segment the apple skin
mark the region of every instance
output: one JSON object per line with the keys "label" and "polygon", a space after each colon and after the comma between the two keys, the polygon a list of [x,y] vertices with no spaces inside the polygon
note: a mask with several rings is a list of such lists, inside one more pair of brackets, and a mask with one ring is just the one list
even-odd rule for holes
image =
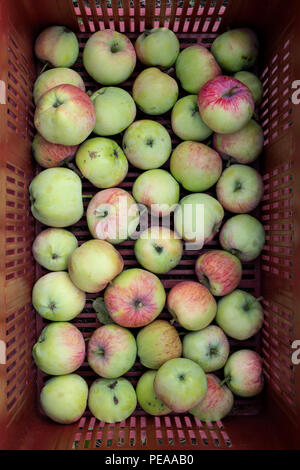
{"label": "apple skin", "polygon": [[241,82],[232,77],[220,75],[206,83],[199,92],[198,97],[198,103],[200,115],[205,124],[215,132],[223,134],[233,133],[238,131],[244,127],[252,117],[254,110],[254,100],[251,92],[248,87]]}
{"label": "apple skin", "polygon": [[261,82],[258,77],[254,74],[250,72],[246,71],[240,71],[234,74],[234,78],[235,78],[245,84],[250,90],[253,96],[255,104],[257,105],[261,102],[263,94],[263,87]]}
{"label": "apple skin", "polygon": [[112,423],[124,421],[126,419],[135,411],[137,404],[136,394],[133,385],[126,379],[124,377],[111,379],[101,378],[95,380],[90,387],[88,399],[88,406],[93,416],[106,423]]}
{"label": "apple skin", "polygon": [[135,48],[138,59],[146,66],[155,66],[163,68],[171,67],[175,62],[178,56],[180,48],[179,40],[173,31],[165,27],[160,27],[144,31],[143,33],[139,35],[135,43]]}
{"label": "apple skin", "polygon": [[88,390],[88,386],[85,380],[77,374],[69,374],[65,375],[53,377],[47,380],[40,393],[40,401],[42,409],[47,416],[54,421],[61,424],[70,424],[76,422],[81,418],[85,411],[87,406]]}
{"label": "apple skin", "polygon": [[190,359],[199,364],[205,372],[212,372],[221,369],[225,364],[229,356],[230,346],[227,338],[222,329],[215,325],[209,325],[204,329],[186,334],[183,339],[183,357]]}
{"label": "apple skin", "polygon": [[264,246],[265,240],[265,233],[264,228],[260,221],[254,217],[248,214],[238,214],[227,220],[223,226],[220,233],[219,240],[222,247],[236,256],[243,262],[252,261],[259,256]]}
{"label": "apple skin", "polygon": [[120,326],[113,324],[107,324],[96,329],[92,334],[88,342],[87,359],[90,366],[99,376],[106,378],[114,378],[125,374],[133,366],[136,359],[137,347],[135,339],[132,333],[128,330]]}
{"label": "apple skin", "polygon": [[88,240],[73,251],[69,258],[68,265],[69,274],[73,283],[80,289],[89,293],[97,293],[104,289],[110,281],[120,273],[123,269],[124,263],[122,257],[116,249],[108,242],[101,240]]}
{"label": "apple skin", "polygon": [[71,170],[66,168],[50,168],[42,171],[34,177],[30,184],[29,189],[31,204],[31,211],[34,217],[40,222],[51,227],[60,228],[66,227],[74,224],[80,220],[84,211],[82,199],[82,185],[81,180],[77,174]]}
{"label": "apple skin", "polygon": [[43,94],[49,90],[59,85],[64,84],[68,84],[76,86],[84,92],[86,91],[84,82],[79,73],[72,69],[65,67],[59,67],[47,70],[41,73],[36,80],[34,84],[33,92],[33,96],[35,105]]}
{"label": "apple skin", "polygon": [[164,363],[158,370],[154,380],[154,390],[156,394],[164,404],[172,410],[178,413],[183,413],[192,408],[203,399],[207,391],[207,383],[206,376],[202,368],[197,364],[189,359],[181,358],[174,358]]}
{"label": "apple skin", "polygon": [[156,416],[166,415],[170,413],[171,409],[166,406],[157,396],[154,391],[154,382],[157,371],[155,370],[148,370],[140,377],[137,383],[136,390],[137,400],[142,409],[147,413],[151,415]]}
{"label": "apple skin", "polygon": [[50,228],[44,230],[37,235],[32,246],[32,251],[35,261],[45,268],[51,271],[62,271],[67,270],[68,264],[68,259],[71,254],[78,246],[77,238],[70,232],[68,230],[56,228]]}
{"label": "apple skin", "polygon": [[117,244],[129,238],[135,231],[139,223],[139,211],[138,206],[132,196],[126,191],[120,188],[110,188],[97,192],[89,203],[87,209],[86,216],[88,225],[90,232],[94,238],[105,240],[113,244]]}
{"label": "apple skin", "polygon": [[200,283],[207,287],[214,296],[223,296],[231,292],[236,289],[240,282],[242,277],[242,266],[238,257],[226,251],[220,250],[209,250],[197,258],[195,266],[196,275]]}
{"label": "apple skin", "polygon": [[184,141],[177,145],[172,154],[170,160],[170,171],[174,178],[187,190],[193,192],[201,192],[207,190],[217,182],[222,172],[222,160],[216,151],[204,144],[198,142],[188,141]]}
{"label": "apple skin", "polygon": [[206,374],[207,384],[207,392],[205,396],[201,402],[189,411],[190,413],[201,421],[206,422],[211,422],[218,421],[224,418],[229,414],[233,407],[234,401],[234,397],[232,393],[229,388],[224,385],[220,385],[221,381],[218,377],[213,374]]}
{"label": "apple skin", "polygon": [[156,320],[151,323],[140,330],[137,335],[137,352],[141,362],[144,366],[150,369],[159,369],[163,363],[171,359],[180,357],[182,353],[182,344],[178,333],[175,327],[171,325],[168,321],[162,320]]}
{"label": "apple skin", "polygon": [[58,271],[45,274],[35,282],[32,292],[32,301],[34,309],[44,318],[53,321],[70,321],[79,315],[85,306],[86,296],[84,292],[76,287],[72,282],[68,273],[64,271]]}
{"label": "apple skin", "polygon": [[242,349],[231,354],[224,368],[224,375],[227,380],[227,384],[228,386],[234,394],[243,397],[252,397],[258,395],[262,390],[264,386],[264,380],[262,366],[262,359],[259,354],[254,351],[246,349]]}
{"label": "apple skin", "polygon": [[187,95],[177,101],[172,109],[171,116],[171,123],[173,132],[181,139],[185,141],[189,140],[192,141],[202,141],[208,138],[213,132],[203,121],[200,115],[197,100],[197,95]]}
{"label": "apple skin", "polygon": [[130,125],[124,133],[122,145],[124,152],[129,161],[134,167],[145,170],[155,169],[163,165],[168,159],[171,153],[172,145],[170,135],[164,126],[158,122],[152,120],[144,119],[136,121]]}
{"label": "apple skin", "polygon": [[176,75],[180,82],[183,89],[188,92],[194,94],[199,92],[199,91],[205,83],[222,73],[219,65],[216,61],[214,57],[208,49],[199,45],[192,45],[181,51],[176,62]]}
{"label": "apple skin", "polygon": [[163,226],[152,226],[143,232],[135,243],[134,250],[136,258],[140,265],[147,270],[157,274],[163,274],[169,272],[179,264],[183,253],[183,247],[182,242],[173,231]]}
{"label": "apple skin", "polygon": [[141,71],[134,81],[132,91],[134,100],[141,111],[150,115],[160,115],[165,113],[171,109],[177,100],[179,91],[177,81],[167,74],[155,67],[151,67]]}
{"label": "apple skin", "polygon": [[225,296],[219,300],[217,309],[216,322],[224,331],[228,335],[234,339],[243,340],[250,338],[260,330],[263,324],[264,318],[263,308],[257,299],[247,292],[239,289],[238,289]]}
{"label": "apple skin", "polygon": [[41,167],[45,168],[49,168],[58,167],[63,165],[73,160],[75,156],[78,146],[67,146],[58,144],[54,144],[47,141],[37,132],[32,142],[32,153],[36,161]]}
{"label": "apple skin", "polygon": [[117,87],[103,87],[92,94],[91,99],[94,104],[96,111],[96,124],[94,129],[94,133],[100,136],[111,136],[119,133],[123,131],[134,121],[136,114],[136,106],[134,101],[130,94],[124,89]]}
{"label": "apple skin", "polygon": [[112,319],[118,324],[125,327],[132,328],[141,327],[146,325],[153,321],[161,312],[165,304],[166,294],[163,286],[159,278],[154,274],[142,269],[136,268],[132,268],[124,271],[111,281],[105,290],[104,297],[105,304]]}
{"label": "apple skin", "polygon": [[167,298],[167,308],[170,314],[187,330],[196,331],[200,330],[208,326],[212,322],[215,317],[217,309],[217,305],[215,300],[208,289],[204,286],[195,281],[182,281],[175,285],[170,291]]}
{"label": "apple skin", "polygon": [[37,341],[33,347],[32,352],[33,358],[38,368],[48,375],[63,375],[72,373],[81,366],[85,358],[85,342],[82,334],[76,326],[68,322],[52,322],[43,329]]}
{"label": "apple skin", "polygon": [[70,30],[65,26],[51,26],[44,29],[38,36],[35,42],[34,51],[35,49],[35,54],[40,61],[49,62],[54,67],[71,67],[77,60],[79,52],[79,45],[75,33]]}

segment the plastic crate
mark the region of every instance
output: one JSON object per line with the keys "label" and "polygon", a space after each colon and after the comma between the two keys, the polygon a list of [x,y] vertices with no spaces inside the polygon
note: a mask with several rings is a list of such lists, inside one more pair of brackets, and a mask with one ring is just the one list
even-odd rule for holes
{"label": "plastic crate", "polygon": [[[292,103],[293,81],[300,77],[300,9],[296,0],[287,3],[279,0],[267,1],[242,0],[148,1],[48,0],[37,2],[26,0],[11,1],[2,0],[0,4],[0,32],[1,38],[0,67],[0,188],[1,192],[0,209],[1,222],[0,251],[0,449],[156,449],[160,450],[213,449],[292,449],[300,446],[300,367],[291,361],[293,342],[300,338],[300,316],[296,282],[299,277],[299,222],[295,216],[300,200],[299,187],[295,183],[296,174],[300,174],[300,160],[297,154],[297,143],[300,139],[300,120],[297,105]],[[203,423],[187,414],[152,417],[137,409],[135,415],[123,422],[109,425],[94,419],[88,411],[79,422],[64,426],[56,424],[43,415],[39,406],[39,393],[46,376],[36,368],[31,355],[32,347],[45,323],[31,305],[31,290],[35,280],[45,272],[34,263],[31,251],[32,242],[42,227],[31,216],[28,192],[29,183],[37,171],[31,156],[31,141],[34,134],[32,88],[38,68],[33,55],[33,43],[38,33],[51,23],[67,25],[78,34],[81,55],[86,40],[95,30],[109,28],[125,32],[132,41],[146,28],[166,26],[175,31],[183,48],[195,43],[209,47],[214,38],[229,27],[249,26],[260,35],[261,53],[258,68],[264,87],[264,95],[259,113],[265,136],[264,153],[258,160],[265,184],[265,194],[257,214],[266,229],[266,243],[260,259],[243,265],[243,277],[240,287],[264,298],[265,321],[260,334],[246,342],[231,342],[231,348],[250,347],[263,355],[266,386],[263,394],[252,399],[236,399],[233,411],[223,422]],[[199,252],[186,252],[179,266],[166,275],[160,276],[167,291],[180,280],[195,279],[194,262]],[[89,300],[84,310],[73,322],[87,338],[99,324]],[[130,240],[118,246],[127,267],[138,266]],[[91,237],[84,218],[71,228],[81,243]],[[89,91],[100,87],[85,74],[80,58],[74,67],[84,78]],[[140,170],[131,167],[128,176],[120,186],[129,191]],[[96,376],[85,362],[78,371],[90,384]],[[143,368],[137,362],[127,376],[134,385]],[[84,194],[94,194],[98,190],[83,179]],[[121,86],[130,91],[138,66],[132,77]],[[158,116],[158,121],[169,126],[168,116]],[[216,237],[205,249],[218,246]],[[179,142],[169,128],[174,146]],[[165,310],[161,317],[169,316]]]}

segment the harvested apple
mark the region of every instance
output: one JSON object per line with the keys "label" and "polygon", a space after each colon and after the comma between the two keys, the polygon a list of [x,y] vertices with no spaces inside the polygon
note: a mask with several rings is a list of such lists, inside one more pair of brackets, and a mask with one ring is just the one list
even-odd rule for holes
{"label": "harvested apple", "polygon": [[77,239],[73,233],[67,230],[58,228],[50,228],[44,230],[37,235],[32,246],[32,252],[35,260],[43,267],[51,271],[62,271],[67,270],[69,257],[74,250],[78,247],[78,243]]}
{"label": "harvested apple", "polygon": [[49,63],[54,67],[71,67],[77,60],[79,52],[79,44],[75,33],[65,26],[51,26],[44,29],[37,37],[34,48],[36,56],[42,61]]}

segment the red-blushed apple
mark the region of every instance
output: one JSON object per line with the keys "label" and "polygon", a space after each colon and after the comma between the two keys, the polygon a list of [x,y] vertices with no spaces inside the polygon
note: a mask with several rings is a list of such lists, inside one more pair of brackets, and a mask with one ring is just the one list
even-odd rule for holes
{"label": "red-blushed apple", "polygon": [[207,287],[214,296],[223,296],[233,291],[240,283],[242,276],[242,266],[239,258],[226,251],[220,250],[209,250],[197,258],[195,267],[196,275],[200,283]]}
{"label": "red-blushed apple", "polygon": [[215,317],[217,309],[217,305],[215,299],[207,288],[195,281],[182,281],[173,286],[167,297],[167,306],[168,310],[175,320],[177,320],[186,330],[200,330],[208,326],[212,322]]}
{"label": "red-blushed apple", "polygon": [[137,342],[137,353],[142,364],[149,369],[158,369],[162,364],[171,359],[180,357],[182,353],[182,344],[176,328],[167,321],[163,320],[156,320],[143,328],[138,332],[136,340]]}
{"label": "red-blushed apple", "polygon": [[163,286],[159,278],[154,274],[145,270],[137,268],[132,268],[124,271],[111,281],[107,287],[104,294],[104,301],[110,316],[117,323],[122,326],[130,328],[141,327],[151,323],[161,312],[165,304],[166,294]]}
{"label": "red-blushed apple", "polygon": [[138,381],[136,386],[136,390],[137,400],[141,408],[150,415],[159,416],[168,414],[172,411],[159,399],[154,390],[154,382],[157,371],[155,370],[148,370],[140,377]]}
{"label": "red-blushed apple", "polygon": [[58,228],[49,228],[40,232],[35,239],[32,246],[32,251],[35,261],[50,271],[62,271],[67,270],[69,257],[74,250],[78,247],[78,243],[77,239],[73,233],[67,230]]}
{"label": "red-blushed apple", "polygon": [[77,60],[79,52],[79,44],[75,33],[65,26],[49,26],[40,33],[36,39],[34,48],[37,58],[47,63],[48,62],[54,67],[71,67]]}
{"label": "red-blushed apple", "polygon": [[248,71],[240,71],[236,73],[235,72],[234,77],[246,85],[250,90],[253,96],[255,104],[257,105],[261,102],[263,94],[263,87],[262,83],[258,77],[255,74]]}
{"label": "red-blushed apple", "polygon": [[69,146],[51,143],[46,140],[37,132],[32,142],[32,153],[37,163],[44,168],[58,167],[63,165],[73,160],[75,156],[78,146]]}
{"label": "red-blushed apple", "polygon": [[57,67],[43,72],[39,75],[34,84],[33,92],[33,96],[35,104],[36,105],[39,99],[44,93],[58,85],[64,84],[68,84],[76,86],[80,88],[85,93],[85,85],[83,80],[79,73],[72,69],[64,67]]}
{"label": "red-blushed apple", "polygon": [[137,347],[135,339],[133,335],[129,330],[114,324],[108,324],[95,329],[88,342],[87,355],[87,359],[90,366],[99,376],[106,378],[113,378],[121,376],[131,369],[135,361],[137,352]]}
{"label": "red-blushed apple", "polygon": [[220,75],[206,83],[199,92],[198,97],[198,103],[200,115],[205,124],[215,132],[223,134],[236,132],[243,128],[252,117],[254,110],[254,100],[251,92],[248,87],[241,82],[232,77]]}
{"label": "red-blushed apple", "polygon": [[243,397],[250,397],[258,395],[263,389],[264,385],[264,381],[262,363],[262,359],[258,353],[249,349],[242,349],[231,354],[224,368],[224,382],[226,382],[228,386],[234,394]]}
{"label": "red-blushed apple", "polygon": [[175,62],[178,56],[180,48],[179,40],[173,31],[165,27],[160,27],[154,28],[145,31],[139,35],[135,43],[135,48],[138,59],[146,66],[155,66],[163,68],[163,69],[171,67]]}
{"label": "red-blushed apple", "polygon": [[208,138],[213,132],[203,121],[200,115],[197,100],[197,95],[189,95],[181,98],[177,101],[172,109],[171,116],[171,124],[173,132],[181,139],[185,141],[187,140],[194,141],[202,141]]}

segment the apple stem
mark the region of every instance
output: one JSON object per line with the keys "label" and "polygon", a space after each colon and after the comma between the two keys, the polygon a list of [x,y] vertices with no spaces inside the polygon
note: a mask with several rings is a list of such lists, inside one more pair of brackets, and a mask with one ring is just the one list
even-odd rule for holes
{"label": "apple stem", "polygon": [[82,179],[83,179],[83,175],[81,173],[77,168],[72,162],[67,162],[66,166],[73,171]]}
{"label": "apple stem", "polygon": [[82,198],[86,199],[90,199],[94,196],[93,195],[89,194],[84,194],[83,193]]}
{"label": "apple stem", "polygon": [[227,383],[231,380],[231,376],[229,375],[225,377],[219,384],[221,386],[222,386]]}
{"label": "apple stem", "polygon": [[248,306],[248,308],[250,307],[257,302],[261,302],[259,301],[263,300],[263,296],[261,296],[259,297],[254,299]]}
{"label": "apple stem", "polygon": [[49,64],[50,63],[46,62],[41,70],[40,75],[45,71]]}

